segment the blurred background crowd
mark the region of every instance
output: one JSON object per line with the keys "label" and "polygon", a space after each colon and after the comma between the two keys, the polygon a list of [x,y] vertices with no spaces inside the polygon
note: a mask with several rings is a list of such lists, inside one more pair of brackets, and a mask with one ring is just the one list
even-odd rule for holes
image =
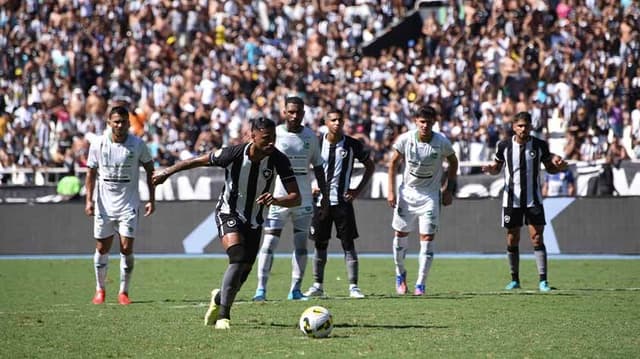
{"label": "blurred background crowd", "polygon": [[489,160],[497,142],[509,135],[511,116],[520,111],[530,111],[534,119],[534,134],[549,141],[552,151],[572,160],[593,161],[605,159],[613,162],[640,156],[640,6],[634,0],[451,0],[424,18],[420,37],[381,50],[378,56],[365,56],[360,48],[406,17],[419,3],[406,0],[305,1],[259,0],[216,1],[202,0],[37,0],[15,1],[0,0],[0,169],[27,167],[84,167],[90,143],[105,130],[106,111],[117,102],[130,106],[133,133],[145,139],[158,167],[227,145],[244,141],[249,119],[262,114],[279,121],[285,96],[296,93],[306,101],[305,124],[322,134],[324,112],[330,104],[340,107],[348,117],[345,131],[370,145],[376,162],[383,165],[394,137],[413,126],[410,120],[412,107],[427,103],[437,106],[443,116],[435,129],[446,134],[453,142],[461,161],[479,162]]}

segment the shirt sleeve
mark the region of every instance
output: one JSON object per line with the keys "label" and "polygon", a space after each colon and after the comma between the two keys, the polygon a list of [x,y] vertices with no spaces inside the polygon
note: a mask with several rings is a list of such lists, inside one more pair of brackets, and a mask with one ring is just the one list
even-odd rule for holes
{"label": "shirt sleeve", "polygon": [[139,160],[141,164],[147,163],[152,161],[152,158],[149,150],[146,144],[141,140],[139,143],[141,148],[140,158]]}
{"label": "shirt sleeve", "polygon": [[290,162],[286,155],[276,150],[272,155],[274,161],[273,161],[276,171],[280,178],[282,183],[285,184],[295,181],[295,175]]}
{"label": "shirt sleeve", "polygon": [[544,163],[550,161],[552,158],[547,142],[545,141],[540,140],[540,160]]}
{"label": "shirt sleeve", "polygon": [[246,144],[244,145],[239,145],[222,148],[215,151],[211,151],[209,154],[209,165],[212,166],[225,168],[231,163],[239,156],[241,156],[245,148]]}
{"label": "shirt sleeve", "polygon": [[500,162],[505,162],[504,154],[504,150],[506,147],[507,143],[504,141],[500,141],[497,146],[496,152],[494,158],[495,161]]}
{"label": "shirt sleeve", "polygon": [[99,166],[99,154],[100,144],[102,143],[102,139],[100,137],[97,141],[93,141],[90,146],[87,162],[87,167],[90,168],[98,168]]}
{"label": "shirt sleeve", "polygon": [[318,139],[317,139],[314,135],[310,136],[310,143],[312,152],[311,153],[311,158],[310,158],[312,166],[315,167],[321,166],[323,165],[323,161],[321,155],[321,148],[320,148]]}

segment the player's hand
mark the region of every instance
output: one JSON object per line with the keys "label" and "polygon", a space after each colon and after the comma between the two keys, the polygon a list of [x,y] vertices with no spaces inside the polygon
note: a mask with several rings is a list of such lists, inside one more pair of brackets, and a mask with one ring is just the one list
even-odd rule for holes
{"label": "player's hand", "polygon": [[154,171],[152,178],[152,184],[155,186],[163,183],[169,176],[165,170],[163,170],[158,172]]}
{"label": "player's hand", "polygon": [[555,167],[560,171],[566,170],[568,166],[568,163],[560,157],[559,156],[555,156],[552,158],[552,162]]}
{"label": "player's hand", "polygon": [[329,217],[330,207],[330,201],[328,197],[327,196],[323,196],[320,203],[319,214],[319,219],[322,221],[327,218],[328,215]]}
{"label": "player's hand", "polygon": [[145,212],[144,216],[146,217],[152,214],[155,210],[155,203],[153,202],[147,202],[145,205]]}
{"label": "player's hand", "polygon": [[390,207],[395,208],[396,206],[396,201],[395,194],[393,193],[389,193],[388,196],[388,203]]}
{"label": "player's hand", "polygon": [[88,216],[94,216],[94,206],[93,202],[87,202],[85,206],[85,214]]}
{"label": "player's hand", "polygon": [[450,191],[446,190],[445,189],[442,193],[442,202],[443,206],[448,206],[452,204],[453,200],[453,195]]}
{"label": "player's hand", "polygon": [[346,202],[351,202],[359,196],[359,192],[356,190],[350,189],[345,193],[344,198]]}
{"label": "player's hand", "polygon": [[275,199],[274,198],[271,193],[267,192],[266,192],[262,194],[256,199],[256,201],[257,203],[265,206],[269,206],[273,204]]}
{"label": "player's hand", "polygon": [[320,189],[317,187],[313,187],[312,190],[312,196],[315,196],[313,197],[320,195],[321,193]]}
{"label": "player's hand", "polygon": [[492,174],[497,170],[497,164],[494,162],[489,165],[482,166],[481,169],[483,173]]}

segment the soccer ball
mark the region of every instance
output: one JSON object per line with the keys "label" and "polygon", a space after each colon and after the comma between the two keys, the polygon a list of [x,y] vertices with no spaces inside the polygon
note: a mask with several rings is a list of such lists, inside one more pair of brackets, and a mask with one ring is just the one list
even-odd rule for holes
{"label": "soccer ball", "polygon": [[333,317],[329,310],[320,306],[311,306],[303,312],[299,320],[299,329],[307,336],[313,338],[324,338],[330,335],[333,328]]}

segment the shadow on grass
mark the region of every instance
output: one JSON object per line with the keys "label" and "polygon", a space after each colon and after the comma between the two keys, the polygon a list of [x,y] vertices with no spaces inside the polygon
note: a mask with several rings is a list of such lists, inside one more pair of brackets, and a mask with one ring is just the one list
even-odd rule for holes
{"label": "shadow on grass", "polygon": [[[334,328],[338,328],[342,329],[349,328],[367,328],[390,329],[445,329],[450,328],[447,326],[426,325],[422,324],[400,324],[396,325],[390,324],[360,324],[338,323],[334,323]],[[289,324],[277,323],[256,323],[257,325],[271,327],[291,329],[292,328],[297,329],[297,326]]]}

